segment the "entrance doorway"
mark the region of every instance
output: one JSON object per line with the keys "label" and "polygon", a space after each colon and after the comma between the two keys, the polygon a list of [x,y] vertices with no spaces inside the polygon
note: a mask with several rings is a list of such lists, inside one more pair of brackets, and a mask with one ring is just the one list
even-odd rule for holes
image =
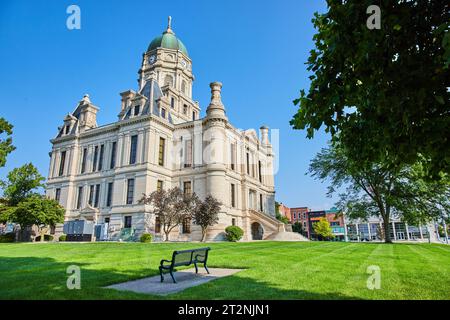
{"label": "entrance doorway", "polygon": [[252,240],[262,240],[263,238],[264,231],[262,225],[257,222],[255,222],[251,224],[251,228]]}
{"label": "entrance doorway", "polygon": [[397,232],[397,240],[405,240],[405,233],[403,232]]}

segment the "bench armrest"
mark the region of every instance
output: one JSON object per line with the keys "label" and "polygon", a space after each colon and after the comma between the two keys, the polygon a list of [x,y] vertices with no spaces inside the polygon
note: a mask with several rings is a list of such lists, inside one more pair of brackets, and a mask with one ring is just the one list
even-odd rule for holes
{"label": "bench armrest", "polygon": [[163,266],[166,261],[169,265],[170,264],[172,263],[172,261],[166,260],[164,259],[160,261],[160,265]]}

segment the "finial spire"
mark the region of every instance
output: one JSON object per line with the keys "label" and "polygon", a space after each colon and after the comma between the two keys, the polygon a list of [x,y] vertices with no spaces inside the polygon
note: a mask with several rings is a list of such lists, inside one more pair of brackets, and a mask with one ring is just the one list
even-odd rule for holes
{"label": "finial spire", "polygon": [[174,33],[173,32],[171,28],[171,24],[172,18],[171,16],[168,16],[168,24],[166,32],[170,33]]}

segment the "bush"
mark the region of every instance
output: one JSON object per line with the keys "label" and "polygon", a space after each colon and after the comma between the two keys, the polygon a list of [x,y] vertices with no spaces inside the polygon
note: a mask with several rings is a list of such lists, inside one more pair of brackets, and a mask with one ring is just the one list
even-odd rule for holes
{"label": "bush", "polygon": [[244,232],[240,227],[236,226],[229,226],[225,228],[226,235],[226,239],[229,241],[235,242],[240,240],[242,237],[244,233]]}
{"label": "bush", "polygon": [[63,235],[59,236],[59,241],[62,242],[66,241],[67,237],[67,235],[65,234],[61,234]]}
{"label": "bush", "polygon": [[5,243],[14,242],[15,240],[15,233],[8,233],[0,235],[0,243]]}
{"label": "bush", "polygon": [[140,238],[140,242],[144,243],[148,243],[152,242],[152,235],[148,233],[143,233]]}
{"label": "bush", "polygon": [[[45,234],[44,237],[44,241],[53,241],[54,237],[51,235]],[[41,236],[40,235],[35,238],[35,242],[39,242],[41,240]]]}

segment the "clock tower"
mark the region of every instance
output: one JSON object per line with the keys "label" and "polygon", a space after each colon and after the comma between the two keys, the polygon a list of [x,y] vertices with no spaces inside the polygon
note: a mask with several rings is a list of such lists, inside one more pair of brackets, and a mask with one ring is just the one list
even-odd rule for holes
{"label": "clock tower", "polygon": [[192,86],[194,79],[192,72],[192,61],[189,56],[186,48],[179,38],[176,37],[171,25],[171,18],[169,15],[167,28],[162,35],[157,37],[151,42],[143,56],[141,67],[139,71],[139,90],[142,90],[148,80],[152,79],[157,82],[165,98],[169,113],[179,122],[191,121],[199,118],[200,108],[197,102],[192,101]]}

